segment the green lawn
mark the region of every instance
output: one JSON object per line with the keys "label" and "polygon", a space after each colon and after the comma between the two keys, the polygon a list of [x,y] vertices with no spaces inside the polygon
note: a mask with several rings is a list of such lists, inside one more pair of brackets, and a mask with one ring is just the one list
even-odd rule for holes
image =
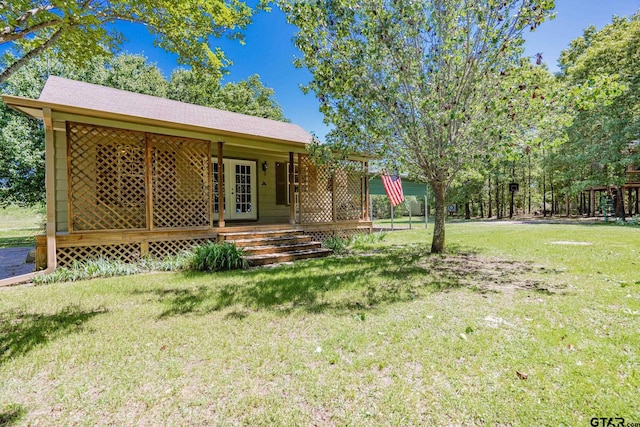
{"label": "green lawn", "polygon": [[32,287],[16,287],[0,291],[0,425],[357,425],[441,425],[588,426],[592,417],[624,417],[627,422],[640,422],[640,277],[639,273],[640,229],[631,227],[480,222],[448,225],[449,256],[428,255],[431,227],[390,233],[383,242],[360,249],[361,253],[276,267],[214,274],[162,273]]}
{"label": "green lawn", "polygon": [[23,246],[35,246],[35,241],[34,236],[40,234],[44,234],[44,223],[45,213],[43,207],[24,208],[12,206],[5,208],[0,208],[0,248]]}

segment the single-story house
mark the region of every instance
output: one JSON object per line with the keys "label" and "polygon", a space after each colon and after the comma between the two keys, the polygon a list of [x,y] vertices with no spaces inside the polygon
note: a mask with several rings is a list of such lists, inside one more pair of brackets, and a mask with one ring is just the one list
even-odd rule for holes
{"label": "single-story house", "polygon": [[47,232],[38,242],[38,265],[50,269],[97,256],[127,260],[148,255],[162,257],[203,241],[219,239],[222,232],[265,232],[286,229],[313,236],[316,241],[331,236],[370,231],[366,157],[353,157],[354,167],[334,172],[314,164],[306,152],[312,136],[298,125],[209,108],[57,77],[50,76],[38,100],[7,95],[1,97],[7,105],[27,115],[45,121]]}

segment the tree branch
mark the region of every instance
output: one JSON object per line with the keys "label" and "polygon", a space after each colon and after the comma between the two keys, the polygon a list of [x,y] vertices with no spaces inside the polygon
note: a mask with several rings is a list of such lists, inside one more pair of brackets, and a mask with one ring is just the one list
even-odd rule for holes
{"label": "tree branch", "polygon": [[24,65],[30,60],[44,51],[54,44],[61,36],[64,32],[62,28],[60,28],[53,33],[50,38],[24,55],[4,70],[2,72],[0,75],[0,84],[2,84],[15,72]]}

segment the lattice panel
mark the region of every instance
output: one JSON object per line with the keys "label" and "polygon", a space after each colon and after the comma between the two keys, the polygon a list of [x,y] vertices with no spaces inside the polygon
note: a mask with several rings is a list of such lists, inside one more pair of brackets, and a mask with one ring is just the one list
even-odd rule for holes
{"label": "lattice panel", "polygon": [[335,173],[336,185],[335,189],[336,213],[336,221],[360,220],[363,216],[363,190],[362,179],[360,175],[353,171],[340,170]]}
{"label": "lattice panel", "polygon": [[154,227],[167,228],[209,226],[210,222],[211,209],[209,188],[210,184],[210,172],[211,162],[209,156],[209,142],[205,141],[151,134],[153,182],[153,219]]}
{"label": "lattice panel", "polygon": [[357,234],[362,233],[362,232],[357,229],[339,229],[341,230],[336,230],[336,236],[345,239],[345,238],[349,238]]}
{"label": "lattice panel", "polygon": [[144,133],[113,128],[68,122],[67,132],[68,146],[70,195],[72,230],[138,229],[146,228],[145,143]]}
{"label": "lattice panel", "polygon": [[333,235],[333,232],[329,230],[330,231],[305,231],[304,234],[312,236],[313,241],[320,242],[322,242]]}
{"label": "lattice panel", "polygon": [[310,159],[308,155],[299,155],[299,199],[300,223],[320,223],[333,221],[333,213],[332,180],[329,171],[324,167],[317,167]]}
{"label": "lattice panel", "polygon": [[58,267],[72,267],[74,262],[83,262],[100,258],[130,262],[136,261],[140,256],[140,243],[129,243],[127,244],[104,245],[98,246],[89,246],[61,247],[57,248],[57,261]]}
{"label": "lattice panel", "polygon": [[181,252],[191,250],[193,247],[206,244],[210,242],[210,239],[190,239],[188,240],[181,240],[165,241],[149,242],[149,255],[153,257],[161,259],[170,255],[175,255]]}

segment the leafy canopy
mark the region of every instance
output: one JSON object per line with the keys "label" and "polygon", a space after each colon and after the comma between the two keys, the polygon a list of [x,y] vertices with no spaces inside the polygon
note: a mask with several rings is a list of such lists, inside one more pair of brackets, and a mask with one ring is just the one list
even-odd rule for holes
{"label": "leafy canopy", "polygon": [[[242,41],[242,31],[250,22],[253,10],[240,0],[87,0],[83,1],[65,0],[14,0],[0,3],[0,45],[10,46],[4,58],[7,63],[0,74],[0,84],[27,62],[45,51],[50,50],[78,66],[86,65],[93,57],[109,55],[116,51],[124,38],[111,24],[117,21],[127,21],[142,24],[154,38],[155,45],[178,55],[181,63],[197,69],[206,69],[219,78],[224,68],[230,63],[221,50],[210,48],[211,38],[218,38],[224,35]],[[258,7],[266,7],[266,1],[261,1]]]}
{"label": "leafy canopy", "polygon": [[504,72],[517,63],[522,50],[522,31],[536,28],[554,8],[554,0],[491,0],[477,1],[455,0],[418,1],[406,0],[348,0],[314,1],[290,0],[282,5],[289,20],[299,28],[295,43],[304,55],[296,64],[309,69],[313,78],[306,89],[316,93],[326,121],[335,125],[327,138],[332,145],[346,153],[356,150],[389,160],[389,167],[399,165],[415,179],[432,184],[436,200],[435,226],[432,252],[444,252],[445,192],[458,171],[474,159],[496,149],[501,130],[493,125],[494,118],[510,116],[508,96],[503,96],[500,87]]}

